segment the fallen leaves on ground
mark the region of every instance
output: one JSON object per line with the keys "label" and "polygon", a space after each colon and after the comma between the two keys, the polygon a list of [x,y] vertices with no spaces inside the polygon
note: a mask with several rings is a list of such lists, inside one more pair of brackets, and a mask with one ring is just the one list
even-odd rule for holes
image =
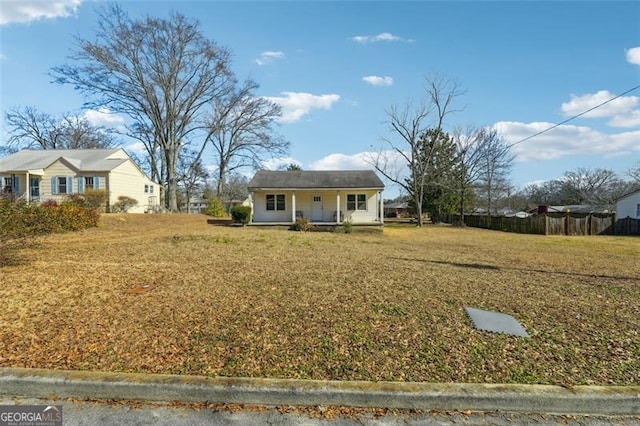
{"label": "fallen leaves on ground", "polygon": [[[0,266],[0,366],[108,371],[340,380],[458,382],[630,385],[640,384],[640,245],[635,237],[574,237],[523,235],[445,226],[407,227],[385,226],[384,232],[356,232],[349,234],[318,232],[299,233],[276,228],[210,226],[203,215],[104,215],[98,228],[72,233],[43,237],[12,251],[13,262]],[[513,315],[532,337],[526,339],[474,330],[463,312],[464,305]],[[155,284],[153,291],[129,295],[129,289]]]}

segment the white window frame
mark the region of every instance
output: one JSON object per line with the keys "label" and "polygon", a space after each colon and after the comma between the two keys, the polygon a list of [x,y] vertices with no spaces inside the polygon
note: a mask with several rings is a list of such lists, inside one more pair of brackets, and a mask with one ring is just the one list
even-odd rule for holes
{"label": "white window frame", "polygon": [[367,195],[364,193],[354,193],[352,194],[347,194],[347,198],[346,211],[368,211]]}
{"label": "white window frame", "polygon": [[[265,194],[265,207],[266,211],[286,211],[286,198],[285,194],[277,194]],[[270,209],[270,203],[274,204]]]}
{"label": "white window frame", "polygon": [[639,202],[636,206],[636,217],[640,218],[640,204]]}
{"label": "white window frame", "polygon": [[[57,194],[64,195],[72,193],[69,190],[68,185],[68,181],[67,176],[57,176],[56,179]],[[61,190],[62,186],[64,186],[64,191]]]}

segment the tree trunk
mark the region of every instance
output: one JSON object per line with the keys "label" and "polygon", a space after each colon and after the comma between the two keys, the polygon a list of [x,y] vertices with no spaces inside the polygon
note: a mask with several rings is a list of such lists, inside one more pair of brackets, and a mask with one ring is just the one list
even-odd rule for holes
{"label": "tree trunk", "polygon": [[176,152],[172,152],[171,150],[167,150],[165,157],[166,158],[167,168],[166,173],[167,171],[167,207],[169,211],[174,212],[178,212],[177,197],[177,185],[178,181],[176,175],[176,162],[177,164]]}
{"label": "tree trunk", "polygon": [[222,161],[221,163],[218,170],[218,176],[216,188],[216,196],[221,200],[222,196],[224,189],[224,182],[226,171],[226,166]]}

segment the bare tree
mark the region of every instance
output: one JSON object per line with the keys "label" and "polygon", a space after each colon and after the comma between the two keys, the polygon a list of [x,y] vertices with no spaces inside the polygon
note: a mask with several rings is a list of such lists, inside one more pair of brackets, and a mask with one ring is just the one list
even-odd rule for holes
{"label": "bare tree", "polygon": [[480,180],[483,170],[483,155],[486,129],[469,126],[464,130],[457,128],[454,132],[453,140],[456,146],[456,161],[458,170],[456,176],[455,185],[458,192],[460,205],[459,210],[461,217],[461,225],[464,225],[465,202],[475,184]]}
{"label": "bare tree", "polygon": [[608,208],[613,208],[616,199],[628,192],[633,188],[633,183],[620,180],[614,171],[606,169],[596,169],[592,170],[585,168],[579,168],[575,171],[570,171],[565,173],[561,179],[563,189],[568,199],[575,204],[590,204]]}
{"label": "bare tree", "polygon": [[[177,211],[178,157],[184,146],[188,144],[190,134],[199,128],[199,114],[215,99],[226,91],[233,80],[233,76],[229,69],[229,52],[204,37],[197,21],[190,20],[178,13],[172,14],[169,19],[160,19],[148,16],[139,20],[133,20],[117,5],[110,5],[99,12],[99,22],[97,32],[92,39],[77,38],[77,50],[70,58],[72,63],[52,68],[52,73],[58,83],[72,85],[91,99],[86,105],[93,108],[108,107],[111,111],[128,115],[139,127],[130,132],[133,137],[138,136],[143,143],[153,142],[157,146],[164,169],[166,186],[166,206],[172,211]],[[140,138],[140,128],[147,129],[148,133]],[[155,147],[150,145],[148,152],[155,152]]]}
{"label": "bare tree", "polygon": [[113,132],[109,129],[91,124],[88,119],[79,115],[66,115],[62,121],[62,138],[63,144],[66,149],[82,149],[109,148],[116,145]]}
{"label": "bare tree", "polygon": [[[422,210],[425,188],[429,178],[429,168],[434,151],[438,145],[432,141],[425,141],[422,137],[429,129],[432,138],[438,138],[443,129],[445,118],[452,113],[456,111],[453,107],[453,101],[463,93],[458,84],[454,82],[439,76],[427,79],[425,91],[425,97],[417,104],[410,100],[401,107],[394,105],[387,111],[388,123],[394,138],[385,138],[384,142],[390,150],[381,150],[373,160],[373,165],[384,177],[398,185],[412,198],[417,210],[416,214],[418,227],[423,225]],[[400,175],[389,165],[393,163],[392,154],[401,158],[406,162],[409,176],[405,178]]]}
{"label": "bare tree", "polygon": [[202,163],[201,159],[196,159],[197,153],[195,152],[188,152],[179,156],[178,161],[178,172],[179,186],[181,187],[186,202],[187,212],[191,213],[191,201],[195,194],[199,192],[204,186],[209,176],[208,172]]}
{"label": "bare tree", "polygon": [[217,169],[217,183],[216,192],[219,197],[223,194],[227,176],[244,167],[258,168],[266,156],[274,157],[286,154],[289,148],[290,143],[272,131],[275,121],[281,114],[281,107],[268,99],[256,96],[254,92],[259,86],[254,82],[249,80],[232,92],[213,100],[213,110],[207,121],[208,132],[206,141],[213,147]]}
{"label": "bare tree", "polygon": [[12,149],[71,149],[108,148],[116,145],[113,134],[109,129],[91,124],[86,118],[78,114],[66,114],[61,118],[57,118],[50,114],[39,112],[36,108],[28,106],[21,108],[14,108],[8,111],[5,116],[10,136],[8,140],[8,146]]}
{"label": "bare tree", "polygon": [[508,178],[515,156],[510,150],[511,147],[496,129],[483,129],[481,136],[481,150],[480,154],[482,166],[481,167],[479,190],[486,202],[487,210],[487,215],[490,215],[492,210],[494,201],[498,198],[499,194],[504,194],[509,186]]}
{"label": "bare tree", "polygon": [[629,169],[627,173],[630,178],[638,185],[640,185],[640,160],[635,166]]}

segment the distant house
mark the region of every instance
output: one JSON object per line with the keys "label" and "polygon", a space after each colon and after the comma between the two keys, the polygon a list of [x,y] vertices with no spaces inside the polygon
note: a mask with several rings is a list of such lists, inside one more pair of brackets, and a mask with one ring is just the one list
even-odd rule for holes
{"label": "distant house", "polygon": [[185,201],[181,202],[179,207],[181,212],[188,213],[196,214],[200,214],[204,212],[208,206],[209,200],[201,198],[192,198],[189,202]]}
{"label": "distant house", "polygon": [[4,194],[30,202],[39,202],[47,200],[59,201],[69,194],[81,194],[88,189],[102,189],[107,191],[109,195],[107,208],[117,202],[119,196],[126,196],[138,200],[138,205],[128,211],[134,213],[141,213],[153,210],[158,207],[160,200],[160,186],[151,180],[146,175],[122,148],[110,149],[62,150],[23,150],[0,159],[0,182]]}
{"label": "distant house", "polygon": [[349,221],[354,224],[373,224],[382,225],[384,211],[382,193],[384,185],[374,171],[262,171],[257,172],[248,184],[250,194],[249,201],[252,208],[252,224],[291,224],[299,218],[307,218],[311,223],[324,224],[339,224],[345,221]]}
{"label": "distant house", "polygon": [[529,211],[529,212],[534,214],[561,213],[578,213],[582,214],[597,213],[611,213],[608,209],[595,205],[561,205],[553,206],[541,205],[536,208]]}
{"label": "distant house", "polygon": [[620,198],[616,202],[616,219],[622,219],[627,218],[640,219],[640,189],[627,194]]}
{"label": "distant house", "polygon": [[394,203],[389,203],[384,206],[384,213],[385,217],[390,218],[400,218],[407,215],[408,211],[408,202],[392,202]]}

